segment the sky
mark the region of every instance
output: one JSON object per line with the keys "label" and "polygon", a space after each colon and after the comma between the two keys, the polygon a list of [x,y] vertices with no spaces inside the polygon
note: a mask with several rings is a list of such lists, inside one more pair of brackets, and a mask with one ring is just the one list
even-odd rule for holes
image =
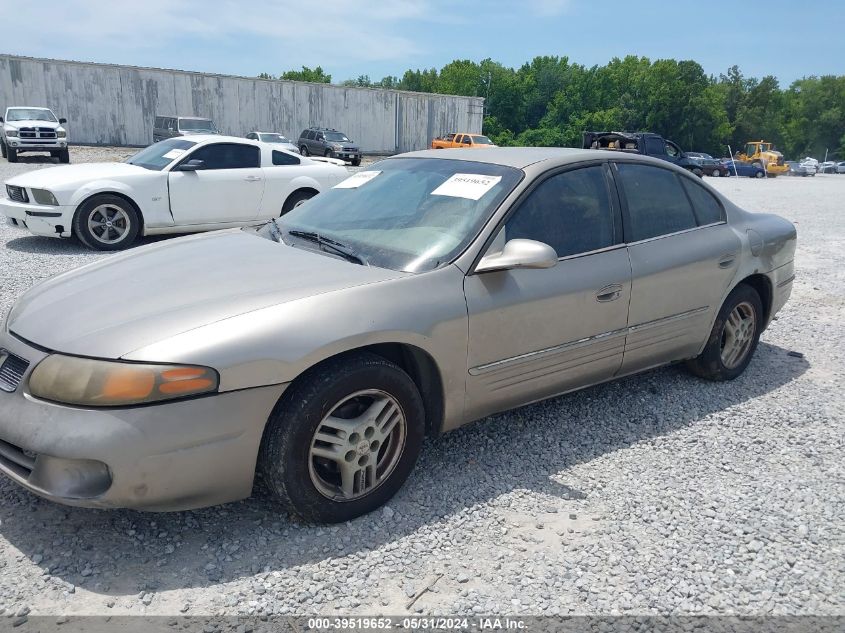
{"label": "sky", "polygon": [[790,0],[707,0],[468,0],[460,3],[443,0],[137,0],[43,0],[35,2],[0,1],[6,23],[0,53],[254,76],[264,71],[277,76],[286,70],[321,65],[335,83],[367,74],[374,81],[386,75],[400,76],[407,68],[439,68],[454,59],[482,60],[487,57],[516,68],[538,55],[568,56],[571,62],[592,66],[630,54],[652,58],[694,59],[710,74],[718,75],[737,63],[746,76],[776,75],[783,87],[804,76],[845,73],[845,2]]}

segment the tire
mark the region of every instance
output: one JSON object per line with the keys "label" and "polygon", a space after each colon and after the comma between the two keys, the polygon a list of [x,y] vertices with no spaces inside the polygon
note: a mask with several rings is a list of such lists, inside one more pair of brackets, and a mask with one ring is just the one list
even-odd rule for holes
{"label": "tire", "polygon": [[68,164],[70,162],[69,155],[69,149],[59,150],[59,157],[60,163]]}
{"label": "tire", "polygon": [[314,192],[301,190],[293,193],[288,197],[283,206],[280,216],[284,215],[293,209],[316,195]]}
{"label": "tire", "polygon": [[1,141],[0,142],[0,156],[1,154],[3,158],[6,158],[7,154],[6,144]]}
{"label": "tire", "polygon": [[704,174],[703,170],[699,168],[695,168],[691,170],[693,174],[701,178]]}
{"label": "tire", "polygon": [[[763,309],[759,294],[750,285],[740,284],[728,296],[718,314],[704,349],[697,358],[687,361],[687,367],[694,374],[702,378],[715,381],[733,380],[743,373],[750,361],[758,344],[763,324]],[[742,331],[741,336],[736,333],[738,328]],[[732,350],[738,355],[733,355]]]}
{"label": "tire", "polygon": [[308,150],[307,146],[303,145],[300,148],[300,154],[307,157],[308,156],[310,155]]}
{"label": "tire", "polygon": [[51,150],[50,152],[50,156],[53,158],[59,158],[60,154],[60,150]]}
{"label": "tire", "polygon": [[714,177],[721,177],[722,175],[722,173],[720,169],[717,168],[713,170],[712,175]]}
{"label": "tire", "polygon": [[7,147],[6,151],[8,163],[18,163],[18,154],[16,149],[11,147]]}
{"label": "tire", "polygon": [[[268,421],[259,453],[259,470],[270,489],[289,510],[309,522],[328,523],[343,522],[373,511],[384,504],[401,488],[417,461],[424,437],[424,409],[420,394],[411,378],[396,365],[379,356],[363,353],[333,359],[303,374],[285,393]],[[374,418],[368,422],[361,412],[372,411]],[[363,422],[352,422],[359,415]],[[330,413],[334,422],[327,425]],[[389,425],[388,435],[381,434]]]}
{"label": "tire", "polygon": [[761,178],[765,177],[765,172],[761,171],[756,171],[754,175],[755,178]]}
{"label": "tire", "polygon": [[331,150],[327,149],[324,152],[324,157],[331,158],[331,154],[332,154]]}
{"label": "tire", "polygon": [[[74,216],[72,227],[73,234],[87,247],[93,250],[114,251],[128,248],[138,236],[140,228],[140,218],[133,205],[123,198],[113,195],[103,194],[94,196],[83,203]],[[112,223],[108,227],[104,226],[107,221]],[[95,225],[102,226],[102,230]]]}
{"label": "tire", "polygon": [[356,167],[361,165],[361,159],[360,157],[352,160],[351,164]]}

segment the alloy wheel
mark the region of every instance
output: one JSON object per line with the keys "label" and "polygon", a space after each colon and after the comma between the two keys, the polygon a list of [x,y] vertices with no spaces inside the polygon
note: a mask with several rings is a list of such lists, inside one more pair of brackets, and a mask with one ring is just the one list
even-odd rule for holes
{"label": "alloy wheel", "polygon": [[756,330],[756,316],[753,306],[748,302],[742,302],[733,309],[726,320],[721,339],[720,354],[723,365],[730,370],[737,367],[745,358],[752,346]]}
{"label": "alloy wheel", "polygon": [[92,236],[98,241],[104,244],[115,244],[124,239],[130,230],[131,226],[129,215],[120,207],[109,204],[103,204],[94,208],[88,216],[88,228]]}

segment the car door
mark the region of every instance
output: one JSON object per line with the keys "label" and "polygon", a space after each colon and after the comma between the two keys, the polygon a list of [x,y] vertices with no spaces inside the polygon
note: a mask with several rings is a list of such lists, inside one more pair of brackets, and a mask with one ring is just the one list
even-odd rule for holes
{"label": "car door", "polygon": [[727,223],[721,202],[694,177],[677,173],[672,169],[642,164],[616,162],[614,172],[622,197],[625,234],[632,271],[632,282],[628,331],[621,373],[628,373],[697,355],[706,338],[729,284],[734,277],[741,247],[740,239]]}
{"label": "car door", "polygon": [[260,150],[256,145],[236,143],[214,143],[200,146],[181,160],[176,167],[193,160],[203,160],[201,168],[195,171],[180,171],[173,167],[168,175],[171,211],[176,225],[185,225],[248,221],[258,216],[264,189],[264,175],[260,165]]}
{"label": "car door", "polygon": [[631,282],[631,272],[627,251],[621,239],[621,221],[605,163],[596,163],[547,175],[527,194],[508,217],[487,252],[499,252],[509,239],[532,239],[550,244],[560,256],[556,266],[546,269],[521,269],[471,274],[464,279],[469,321],[467,411],[471,419],[610,378],[621,366]]}

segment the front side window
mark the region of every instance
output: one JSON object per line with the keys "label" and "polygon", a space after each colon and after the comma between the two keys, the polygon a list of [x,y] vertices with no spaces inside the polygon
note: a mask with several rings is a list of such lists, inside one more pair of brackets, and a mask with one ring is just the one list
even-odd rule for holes
{"label": "front side window", "polygon": [[325,140],[332,142],[347,142],[350,140],[345,134],[338,132],[326,132],[325,135]]}
{"label": "front side window", "polygon": [[669,142],[665,142],[665,151],[667,155],[678,158],[682,153],[679,147]]}
{"label": "front side window", "polygon": [[203,170],[239,169],[244,168],[256,168],[260,166],[260,150],[257,146],[233,143],[217,143],[198,148],[185,160],[203,160]]}
{"label": "front side window", "polygon": [[292,210],[276,221],[286,242],[297,247],[310,248],[287,231],[307,231],[344,244],[372,266],[410,272],[431,270],[448,264],[474,239],[496,209],[522,178],[524,172],[511,167],[461,160],[407,158],[393,158],[373,165]]}
{"label": "front side window", "polygon": [[315,136],[315,132],[313,130],[309,130],[306,135],[306,138],[309,140],[314,140]]}
{"label": "front side window", "polygon": [[504,240],[519,239],[531,239],[546,243],[554,248],[560,258],[593,251],[613,245],[614,241],[612,207],[602,166],[591,166],[561,173],[546,179],[535,189],[506,222]]}
{"label": "front side window", "polygon": [[627,201],[629,225],[626,241],[634,242],[693,228],[697,226],[693,210],[676,174],[667,169],[646,165],[619,163],[617,167],[620,181]]}
{"label": "front side window", "polygon": [[195,142],[179,138],[171,138],[152,144],[125,160],[126,163],[134,165],[155,171],[160,171],[165,167],[176,160],[184,156],[188,150],[196,145]]}
{"label": "front side window", "polygon": [[263,142],[272,143],[290,143],[289,139],[282,135],[277,133],[262,133],[259,135],[254,135],[251,137]]}
{"label": "front side window", "polygon": [[689,178],[681,178],[681,181],[692,203],[697,220],[700,226],[716,223],[724,220],[724,213],[721,203],[708,191],[703,186]]}
{"label": "front side window", "polygon": [[492,141],[488,137],[481,135],[474,135],[471,137],[474,144],[481,144],[485,145],[492,144]]}

